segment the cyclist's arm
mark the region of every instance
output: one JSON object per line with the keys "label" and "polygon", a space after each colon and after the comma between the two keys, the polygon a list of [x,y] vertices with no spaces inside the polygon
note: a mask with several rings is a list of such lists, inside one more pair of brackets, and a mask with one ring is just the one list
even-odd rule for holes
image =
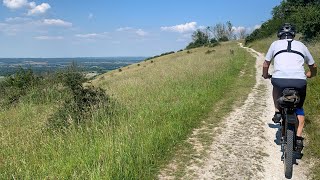
{"label": "cyclist's arm", "polygon": [[306,74],[307,78],[309,78],[313,77],[317,75],[317,67],[313,58],[310,52],[307,48],[306,46],[305,48],[305,52],[306,54],[305,59],[307,64],[309,68],[309,70]]}
{"label": "cyclist's arm", "polygon": [[265,60],[263,64],[263,76],[265,79],[269,78],[268,72],[270,64],[271,64],[271,61],[269,61]]}
{"label": "cyclist's arm", "polygon": [[263,64],[263,72],[262,72],[263,74],[262,75],[265,79],[270,78],[269,73],[268,74],[269,67],[271,63],[272,57],[273,59],[274,51],[274,43],[276,42],[273,42],[270,46],[266,55],[265,60]]}
{"label": "cyclist's arm", "polygon": [[313,77],[317,75],[317,68],[316,64],[311,64],[313,65],[309,65],[310,72],[309,70],[306,74],[307,78],[309,78]]}

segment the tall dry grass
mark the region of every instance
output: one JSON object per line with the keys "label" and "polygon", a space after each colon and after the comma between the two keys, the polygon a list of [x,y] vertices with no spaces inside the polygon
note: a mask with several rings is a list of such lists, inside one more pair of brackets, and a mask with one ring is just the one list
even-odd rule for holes
{"label": "tall dry grass", "polygon": [[[139,66],[133,65],[128,68],[122,68],[122,72],[115,70],[97,78],[91,84],[104,88],[116,103],[113,116],[108,112],[102,109],[98,110],[91,115],[89,123],[79,127],[67,129],[63,132],[47,132],[44,127],[47,120],[59,107],[59,103],[53,102],[44,104],[30,103],[26,101],[20,103],[17,107],[6,110],[0,110],[0,135],[1,139],[0,154],[0,179],[138,179],[153,179],[160,166],[172,155],[174,148],[189,135],[192,129],[198,126],[215,104],[225,97],[236,97],[240,94],[245,95],[250,89],[254,83],[254,58],[244,50],[239,48],[236,43],[226,43],[212,49],[204,48],[193,49],[157,58],[151,61],[141,62]],[[230,88],[236,81],[239,85],[236,90]],[[248,72],[246,76],[238,78],[244,72]],[[232,101],[224,106],[232,107]],[[231,49],[235,50],[233,54],[229,53]],[[206,53],[209,49],[211,53]]]}

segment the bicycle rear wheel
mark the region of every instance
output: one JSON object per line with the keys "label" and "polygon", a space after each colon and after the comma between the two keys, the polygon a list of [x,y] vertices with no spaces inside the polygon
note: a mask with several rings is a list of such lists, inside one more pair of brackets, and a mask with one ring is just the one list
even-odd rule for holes
{"label": "bicycle rear wheel", "polygon": [[288,124],[287,131],[287,136],[286,143],[284,151],[284,165],[285,177],[289,179],[292,178],[293,168],[293,155],[294,137],[294,126],[290,124]]}

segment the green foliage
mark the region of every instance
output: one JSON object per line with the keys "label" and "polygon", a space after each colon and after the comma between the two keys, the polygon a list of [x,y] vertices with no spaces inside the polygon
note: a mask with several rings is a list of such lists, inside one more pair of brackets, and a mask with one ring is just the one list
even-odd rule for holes
{"label": "green foliage", "polygon": [[48,122],[48,126],[52,129],[62,129],[67,128],[71,125],[74,124],[78,125],[84,122],[92,113],[94,111],[98,109],[102,106],[106,107],[106,106],[109,101],[108,97],[102,89],[97,89],[91,86],[84,88],[83,84],[86,80],[83,74],[79,70],[76,64],[72,62],[72,65],[66,69],[66,71],[58,73],[58,78],[65,87],[70,90],[72,99],[66,99],[63,104],[61,108],[54,114],[49,118]]}
{"label": "green foliage", "polygon": [[260,28],[254,30],[250,35],[246,37],[245,42],[247,44],[256,40],[266,38],[278,31],[279,27],[285,22],[283,19],[272,19],[262,24]]}
{"label": "green foliage", "polygon": [[40,78],[36,77],[33,72],[31,68],[27,69],[24,69],[20,67],[18,71],[14,74],[10,76],[6,77],[4,81],[0,82],[0,89],[1,87],[0,93],[1,97],[0,102],[0,106],[6,106],[11,105],[17,103],[22,96],[26,95],[28,91],[29,91],[37,85],[39,84]]}
{"label": "green foliage", "polygon": [[296,25],[298,33],[302,33],[304,40],[308,41],[313,39],[319,35],[320,27],[320,0],[290,0],[288,1],[282,1],[280,5],[273,8],[272,14],[273,16],[271,19],[263,23],[260,28],[253,31],[245,40],[245,44],[252,42],[256,40],[261,39],[268,37],[276,32],[280,27],[283,23],[288,22]]}
{"label": "green foliage", "polygon": [[228,41],[235,37],[233,28],[232,27],[232,23],[229,21],[227,21],[226,24],[221,23],[215,24],[217,25],[210,27],[209,25],[207,28],[203,29],[197,29],[192,35],[192,42],[189,43],[185,49],[189,49],[201,47],[205,46],[209,47],[213,47],[219,45],[219,41],[220,42]]}
{"label": "green foliage", "polygon": [[294,19],[300,32],[303,34],[305,40],[309,41],[313,39],[319,35],[320,31],[320,5],[307,5],[309,6],[302,7],[298,7],[296,13],[295,13],[292,15],[292,19]]}
{"label": "green foliage", "polygon": [[102,107],[106,109],[108,108],[107,104],[109,103],[109,99],[105,93],[102,89],[96,89],[92,87],[84,88],[82,87],[73,93],[73,98],[65,100],[63,104],[48,120],[48,125],[49,129],[54,130],[58,130],[65,129],[72,125],[76,125],[75,128],[79,125],[83,124],[88,121],[93,112],[97,111],[98,109]]}
{"label": "green foliage", "polygon": [[208,46],[213,47],[217,45],[218,45],[218,41],[214,38],[210,39],[207,31],[201,30],[198,29],[198,30],[193,33],[192,37],[193,41],[187,45],[186,49],[190,49],[204,46]]}

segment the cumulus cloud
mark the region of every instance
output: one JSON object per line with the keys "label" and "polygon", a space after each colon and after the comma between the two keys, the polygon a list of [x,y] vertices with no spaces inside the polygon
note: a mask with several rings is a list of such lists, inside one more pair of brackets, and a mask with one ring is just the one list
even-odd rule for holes
{"label": "cumulus cloud", "polygon": [[43,22],[44,25],[55,26],[71,27],[72,25],[72,23],[64,21],[60,19],[44,19]]}
{"label": "cumulus cloud", "polygon": [[3,0],[3,2],[4,6],[5,6],[10,9],[18,9],[24,7],[28,5],[28,1],[26,0]]}
{"label": "cumulus cloud", "polygon": [[35,3],[29,6],[33,7],[28,11],[28,15],[33,15],[42,14],[46,13],[47,10],[51,8],[51,6],[47,3],[43,3],[40,5],[36,6]]}
{"label": "cumulus cloud", "polygon": [[61,36],[38,36],[33,38],[36,38],[34,39],[41,40],[61,40],[65,38]]}
{"label": "cumulus cloud", "polygon": [[189,22],[191,23],[182,24],[173,26],[165,27],[161,27],[161,30],[164,31],[168,31],[175,32],[184,33],[194,31],[196,30],[196,27],[197,23],[195,22]]}
{"label": "cumulus cloud", "polygon": [[51,7],[48,3],[43,3],[39,5],[37,5],[34,1],[30,2],[27,1],[29,0],[3,0],[3,5],[10,9],[14,9],[13,10],[17,9],[24,8],[28,9],[28,15],[34,15],[43,14],[47,12]]}

